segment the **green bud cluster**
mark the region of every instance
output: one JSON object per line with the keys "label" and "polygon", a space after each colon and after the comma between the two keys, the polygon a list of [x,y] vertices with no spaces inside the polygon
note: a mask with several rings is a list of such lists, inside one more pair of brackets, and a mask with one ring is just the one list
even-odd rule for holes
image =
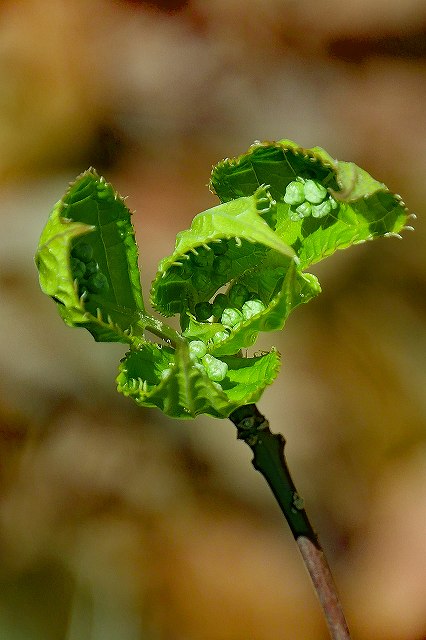
{"label": "green bud cluster", "polygon": [[242,283],[235,283],[229,290],[227,295],[222,293],[218,293],[212,302],[201,302],[195,305],[195,315],[198,321],[203,322],[208,322],[212,317],[214,322],[219,322],[223,325],[224,329],[216,333],[212,338],[213,343],[217,344],[225,340],[229,337],[229,332],[238,328],[242,322],[246,321],[264,311],[266,307],[263,302],[258,299],[256,292],[250,292],[248,288]]}
{"label": "green bud cluster", "polygon": [[338,203],[328,193],[326,188],[318,180],[298,178],[287,185],[284,197],[284,202],[290,205],[290,220],[297,221],[310,216],[317,218],[323,218],[338,207]]}
{"label": "green bud cluster", "polygon": [[222,342],[227,339],[230,335],[228,331],[224,328],[223,330],[220,330],[213,335],[212,340],[213,344],[218,344]]}
{"label": "green bud cluster", "polygon": [[230,290],[228,295],[229,299],[230,305],[234,307],[241,308],[244,304],[250,297],[250,293],[247,287],[243,284],[239,283],[235,283]]}
{"label": "green bud cluster", "polygon": [[73,248],[71,252],[70,265],[74,279],[77,279],[79,286],[79,295],[86,293],[98,294],[107,292],[109,288],[108,278],[100,271],[98,263],[93,258],[93,250],[90,244],[79,241]]}
{"label": "green bud cluster", "polygon": [[228,370],[228,365],[224,362],[216,358],[210,354],[206,354],[202,359],[202,362],[204,366],[208,376],[212,381],[217,382],[221,382],[226,377]]}
{"label": "green bud cluster", "polygon": [[213,269],[214,271],[219,273],[224,272],[226,266],[231,264],[231,260],[227,257],[225,255],[228,249],[228,242],[226,239],[222,239],[207,247],[205,246],[198,247],[192,252],[188,253],[189,260],[186,260],[191,266],[208,270],[209,272]]}
{"label": "green bud cluster", "polygon": [[225,327],[234,329],[238,327],[242,322],[251,318],[265,310],[265,305],[259,300],[254,292],[250,292],[246,286],[240,283],[235,283],[228,293],[229,305],[224,310],[221,317],[221,322]]}
{"label": "green bud cluster", "polygon": [[200,359],[206,355],[207,349],[206,345],[203,341],[199,340],[194,340],[189,343],[189,351],[191,359],[195,360]]}
{"label": "green bud cluster", "polygon": [[[222,293],[218,293],[212,302],[201,302],[196,304],[194,310],[197,320],[201,322],[208,322],[212,316],[215,322],[221,322],[223,326],[229,329],[236,328],[242,321],[247,320],[265,310],[265,306],[257,297],[256,292],[250,292],[248,288],[242,283],[235,283],[229,290],[227,295]],[[218,337],[217,341],[221,341]]]}
{"label": "green bud cluster", "polygon": [[221,317],[221,322],[223,326],[230,329],[234,329],[241,324],[243,318],[241,311],[235,308],[231,307],[225,308]]}
{"label": "green bud cluster", "polygon": [[195,289],[200,290],[207,289],[211,281],[211,274],[226,275],[230,270],[232,266],[232,260],[226,254],[229,247],[229,241],[225,239],[221,239],[216,241],[212,242],[210,246],[200,246],[182,256],[180,264],[176,266],[179,277],[185,280],[191,279],[193,285]]}
{"label": "green bud cluster", "polygon": [[200,340],[194,340],[189,343],[189,352],[191,358],[197,367],[204,370],[207,374],[210,380],[217,382],[221,382],[225,377],[228,371],[228,365],[224,362],[207,353],[207,348],[205,343]]}

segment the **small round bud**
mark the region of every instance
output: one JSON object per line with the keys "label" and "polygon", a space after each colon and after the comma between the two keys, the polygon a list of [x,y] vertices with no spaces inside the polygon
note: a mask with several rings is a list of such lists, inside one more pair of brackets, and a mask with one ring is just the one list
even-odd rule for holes
{"label": "small round bud", "polygon": [[295,208],[295,210],[299,216],[299,220],[300,219],[307,217],[311,214],[311,205],[309,202],[305,202]]}
{"label": "small round bud", "polygon": [[301,182],[293,181],[287,185],[284,197],[284,202],[291,205],[298,205],[304,202],[305,199],[304,186]]}
{"label": "small round bud", "polygon": [[312,216],[315,218],[321,218],[329,214],[331,210],[331,205],[328,199],[325,201],[317,205],[313,205],[312,208]]}
{"label": "small round bud", "polygon": [[86,273],[86,266],[84,262],[75,257],[71,257],[70,262],[71,269],[73,277],[79,280],[83,278]]}
{"label": "small round bud", "polygon": [[221,318],[221,322],[225,327],[234,328],[239,324],[240,324],[242,320],[242,316],[241,312],[237,309],[233,308],[226,308],[223,312]]}
{"label": "small round bud", "polygon": [[197,319],[201,322],[206,322],[212,315],[212,307],[211,303],[207,302],[200,302],[195,305],[195,315]]}
{"label": "small round bud", "polygon": [[105,275],[101,272],[97,272],[97,273],[90,277],[87,281],[87,289],[92,293],[104,293],[108,291],[109,287],[108,281]]}
{"label": "small round bud", "polygon": [[254,299],[256,300],[250,300],[244,303],[242,310],[242,315],[245,320],[249,319],[265,310],[265,306],[260,300]]}
{"label": "small round bud", "polygon": [[209,354],[206,354],[202,359],[202,361],[208,376],[212,381],[218,382],[222,381],[225,377],[228,371],[228,365],[224,362],[220,360]]}
{"label": "small round bud", "polygon": [[85,273],[86,277],[89,277],[95,274],[99,269],[98,264],[93,260],[86,264],[86,271]]}
{"label": "small round bud", "polygon": [[90,244],[83,242],[79,242],[72,248],[71,255],[84,263],[87,263],[91,261],[93,256],[93,250]]}
{"label": "small round bud", "polygon": [[221,331],[219,331],[214,334],[212,338],[212,340],[214,344],[218,344],[222,342],[228,338],[229,337],[229,333],[225,330]]}
{"label": "small round bud", "polygon": [[245,302],[249,299],[250,293],[248,289],[245,285],[240,283],[237,283],[233,285],[228,294],[230,304],[238,308],[241,308]]}
{"label": "small round bud", "polygon": [[228,273],[232,266],[232,262],[230,258],[224,255],[219,255],[214,259],[213,266],[213,272],[220,275]]}
{"label": "small round bud", "polygon": [[207,353],[207,349],[206,345],[203,341],[199,340],[194,340],[189,343],[189,353],[191,358],[198,359],[202,358]]}
{"label": "small round bud", "polygon": [[215,298],[212,305],[213,316],[217,317],[221,317],[222,314],[224,310],[228,305],[229,304],[228,299],[228,298],[225,294],[221,293],[219,293]]}
{"label": "small round bud", "polygon": [[322,185],[319,181],[311,180],[306,180],[304,187],[305,199],[309,202],[313,204],[319,204],[325,199],[327,195],[327,191]]}

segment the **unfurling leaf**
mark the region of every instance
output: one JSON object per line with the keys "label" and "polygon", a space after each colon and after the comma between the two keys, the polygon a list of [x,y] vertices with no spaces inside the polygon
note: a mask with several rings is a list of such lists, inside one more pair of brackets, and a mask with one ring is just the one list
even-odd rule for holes
{"label": "unfurling leaf", "polygon": [[[189,339],[196,338],[206,340],[211,354],[231,355],[254,344],[260,331],[269,331],[282,328],[291,310],[319,293],[319,285],[314,277],[301,274],[294,252],[271,227],[276,217],[276,203],[271,197],[267,187],[262,185],[249,197],[243,197],[208,210],[195,217],[190,229],[178,234],[174,253],[161,261],[151,292],[153,305],[164,315],[180,313],[183,335]],[[250,298],[258,301],[258,312],[243,315],[242,308]],[[227,290],[226,294],[217,291],[225,286]]]}
{"label": "unfurling leaf", "polygon": [[[110,185],[92,169],[79,176],[53,210],[40,239],[36,257],[42,290],[53,298],[66,324],[86,327],[98,341],[127,342],[131,348],[121,362],[117,383],[119,391],[135,400],[140,406],[157,407],[173,418],[191,418],[202,413],[225,418],[241,405],[255,403],[275,378],[279,368],[279,355],[275,350],[248,358],[244,350],[253,346],[260,332],[282,329],[291,311],[320,293],[318,279],[303,270],[338,250],[380,236],[398,235],[407,222],[407,211],[399,196],[390,193],[386,186],[352,163],[336,161],[320,147],[305,149],[290,141],[255,143],[243,156],[222,161],[213,169],[210,186],[222,203],[195,216],[190,229],[178,233],[174,252],[160,262],[151,290],[152,305],[163,316],[180,315],[180,333],[144,310],[137,260],[137,249],[128,209]],[[146,332],[153,334],[162,342],[147,341]]]}
{"label": "unfurling leaf", "polygon": [[216,417],[226,417],[239,406],[256,402],[262,394],[265,387],[273,382],[279,370],[279,355],[275,350],[260,356],[244,358],[230,356],[221,358],[222,367],[216,367],[226,374],[215,377],[221,381],[212,380],[212,369],[215,365],[204,357],[194,362],[187,342],[181,342],[175,349],[151,343],[144,344],[139,349],[131,350],[122,361],[117,381],[119,392],[131,397],[141,406],[160,408],[167,415],[181,419],[192,418],[203,413]]}
{"label": "unfurling leaf", "polygon": [[36,259],[42,290],[54,299],[65,322],[72,326],[82,326],[88,329],[97,341],[115,341],[130,342],[129,335],[144,310],[137,259],[137,249],[129,211],[122,200],[108,183],[93,170],[88,170],[76,179],[62,199],[54,208],[40,238]]}
{"label": "unfurling leaf", "polygon": [[276,203],[276,221],[273,228],[281,240],[292,247],[300,260],[300,267],[304,268],[332,254],[337,250],[380,236],[399,234],[406,224],[407,214],[404,204],[399,196],[391,193],[383,183],[377,181],[355,164],[335,160],[325,151],[319,147],[305,149],[288,140],[277,142],[255,143],[246,153],[236,158],[224,160],[213,168],[210,185],[222,202],[229,202],[236,198],[246,197],[255,192],[262,183],[270,185],[269,190]]}

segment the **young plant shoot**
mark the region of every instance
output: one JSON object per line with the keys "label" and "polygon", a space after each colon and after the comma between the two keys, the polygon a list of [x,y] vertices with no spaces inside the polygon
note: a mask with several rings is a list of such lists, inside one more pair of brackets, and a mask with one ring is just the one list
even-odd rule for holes
{"label": "young plant shoot", "polygon": [[[276,349],[248,356],[247,349],[254,346],[260,332],[282,330],[291,311],[321,293],[317,278],[305,270],[343,248],[382,236],[397,236],[407,225],[408,214],[402,199],[353,163],[337,161],[319,146],[307,150],[288,140],[276,142],[256,143],[242,156],[224,160],[213,168],[210,185],[220,204],[195,216],[190,228],[177,234],[174,252],[160,261],[151,289],[151,304],[160,317],[145,310],[137,261],[138,252],[129,210],[111,185],[90,168],[78,177],[54,208],[41,235],[36,258],[42,290],[54,300],[65,324],[87,328],[96,341],[127,343],[129,350],[120,363],[117,381],[118,390],[141,406],[156,407],[173,418],[188,419],[204,413],[218,418],[231,418],[239,434],[254,451],[253,465],[264,475],[289,523],[322,604],[332,639],[348,639],[349,634],[323,553],[286,467],[283,436],[273,434],[254,404],[277,375],[281,359]],[[176,314],[180,319],[180,332],[173,329],[164,319]]]}

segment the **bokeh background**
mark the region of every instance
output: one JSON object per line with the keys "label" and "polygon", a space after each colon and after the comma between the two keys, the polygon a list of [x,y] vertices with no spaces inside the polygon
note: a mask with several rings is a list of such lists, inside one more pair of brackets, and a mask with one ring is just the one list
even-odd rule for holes
{"label": "bokeh background", "polygon": [[159,259],[172,251],[176,231],[188,227],[193,215],[217,203],[206,187],[212,163],[245,151],[254,140],[290,138],[305,146],[323,145],[334,157],[355,161],[400,194],[418,217],[415,234],[405,233],[403,241],[381,239],[338,254],[314,269],[324,288],[321,296],[292,315],[284,333],[265,336],[264,345],[276,344],[284,356],[281,375],[259,403],[275,430],[286,434],[288,463],[329,557],[355,640],[424,640],[426,636],[426,331],[426,235],[424,219],[426,160],[426,4],[421,0],[210,0],[131,2],[107,0],[2,0],[0,10],[0,639],[9,640],[319,640],[327,638],[324,622],[294,542],[263,479],[251,469],[249,448],[237,441],[231,422],[202,418],[185,424],[139,408],[115,393],[114,377],[124,346],[96,344],[88,333],[65,328],[51,302],[40,292],[32,256],[47,215],[73,177],[92,164],[128,198],[140,246],[145,296]]}

